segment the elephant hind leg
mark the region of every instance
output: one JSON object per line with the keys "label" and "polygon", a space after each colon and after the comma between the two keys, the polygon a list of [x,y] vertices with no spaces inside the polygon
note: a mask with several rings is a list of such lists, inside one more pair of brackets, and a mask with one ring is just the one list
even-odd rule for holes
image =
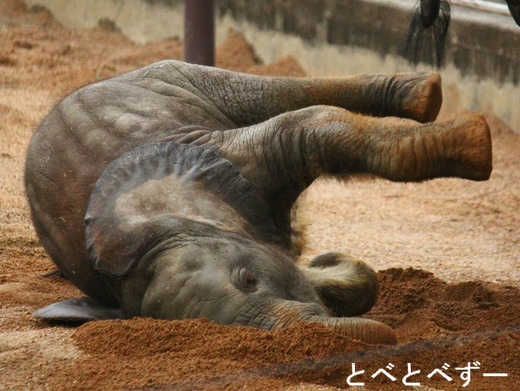
{"label": "elephant hind leg", "polygon": [[329,252],[318,256],[311,261],[309,267],[302,267],[303,273],[310,282],[323,303],[335,317],[350,317],[360,315],[370,310],[376,302],[379,294],[379,285],[375,271],[368,265],[348,255],[336,252]]}
{"label": "elephant hind leg", "polygon": [[356,114],[340,108],[331,106],[313,106],[304,109],[288,112],[264,122],[248,127],[213,132],[193,142],[213,150],[221,156],[230,161],[268,204],[270,214],[282,240],[290,247],[291,237],[290,210],[300,194],[319,176],[326,175],[343,178],[353,174],[371,174],[394,181],[419,181],[441,177],[457,177],[478,180],[488,180],[492,169],[491,137],[487,123],[483,117],[475,115],[448,122],[421,124],[412,120],[400,118],[377,118]]}
{"label": "elephant hind leg", "polygon": [[441,76],[436,72],[422,72],[391,74],[363,74],[346,77],[320,77],[292,78],[256,76],[172,61],[169,77],[164,75],[164,63],[155,64],[142,70],[149,77],[157,71],[160,77],[170,78],[172,84],[180,85],[194,95],[203,97],[201,104],[206,108],[210,101],[214,115],[218,115],[223,123],[244,127],[260,123],[283,113],[318,105],[335,106],[352,112],[379,117],[391,116],[411,119],[423,123],[435,120],[442,104]]}

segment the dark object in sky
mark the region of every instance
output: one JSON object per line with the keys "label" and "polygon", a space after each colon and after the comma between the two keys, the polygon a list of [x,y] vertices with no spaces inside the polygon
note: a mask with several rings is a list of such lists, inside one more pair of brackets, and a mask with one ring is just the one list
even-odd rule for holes
{"label": "dark object in sky", "polygon": [[421,0],[414,12],[402,52],[402,56],[415,64],[422,62],[430,63],[434,65],[438,68],[442,66],[444,49],[450,21],[450,13],[451,7],[447,0]]}
{"label": "dark object in sky", "polygon": [[520,0],[506,0],[510,12],[517,25],[520,26]]}
{"label": "dark object in sky", "polygon": [[424,0],[420,2],[420,17],[421,23],[424,28],[428,28],[432,25],[439,15],[441,1],[437,0]]}
{"label": "dark object in sky", "polygon": [[[440,69],[443,62],[444,49],[450,21],[450,14],[451,8],[448,0],[419,0],[413,15],[405,42],[401,51],[401,55],[415,64],[422,62],[429,63]],[[506,0],[511,15],[518,26],[520,26],[520,0]],[[464,6],[481,9],[482,5],[476,4],[459,4]]]}

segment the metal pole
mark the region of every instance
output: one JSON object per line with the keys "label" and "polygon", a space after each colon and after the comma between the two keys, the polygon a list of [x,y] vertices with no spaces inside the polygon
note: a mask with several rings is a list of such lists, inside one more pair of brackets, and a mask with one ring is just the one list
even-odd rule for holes
{"label": "metal pole", "polygon": [[185,57],[185,61],[196,64],[214,66],[215,60],[214,50],[215,46],[215,9],[214,0],[185,0],[185,34],[184,39]]}

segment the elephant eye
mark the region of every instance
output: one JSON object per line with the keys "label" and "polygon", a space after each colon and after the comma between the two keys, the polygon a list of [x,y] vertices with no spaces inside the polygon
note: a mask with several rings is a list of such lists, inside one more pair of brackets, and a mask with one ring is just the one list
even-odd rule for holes
{"label": "elephant eye", "polygon": [[256,291],[257,282],[256,278],[250,270],[244,267],[235,268],[232,274],[232,281],[234,285],[241,290],[245,292],[252,292]]}

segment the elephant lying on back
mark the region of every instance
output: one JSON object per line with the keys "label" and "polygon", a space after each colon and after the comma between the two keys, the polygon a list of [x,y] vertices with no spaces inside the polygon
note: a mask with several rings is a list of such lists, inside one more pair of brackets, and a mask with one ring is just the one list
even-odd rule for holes
{"label": "elephant lying on back", "polygon": [[35,228],[43,246],[65,276],[90,297],[53,304],[35,313],[42,318],[80,321],[137,316],[172,319],[205,317],[222,324],[239,324],[271,329],[304,320],[331,325],[351,337],[374,343],[395,343],[394,331],[379,322],[353,317],[368,311],[377,299],[378,287],[375,272],[365,264],[346,255],[331,252],[315,258],[308,268],[296,265],[291,256],[291,208],[301,192],[321,175],[344,177],[366,172],[395,181],[417,181],[448,176],[479,180],[488,180],[492,167],[490,132],[484,119],[479,115],[444,123],[430,123],[438,114],[442,99],[439,74],[431,73],[385,75],[362,75],[348,78],[302,79],[260,77],[172,61],[163,61],[121,76],[84,87],[62,100],[41,124],[29,144],[26,166],[26,188]]}

